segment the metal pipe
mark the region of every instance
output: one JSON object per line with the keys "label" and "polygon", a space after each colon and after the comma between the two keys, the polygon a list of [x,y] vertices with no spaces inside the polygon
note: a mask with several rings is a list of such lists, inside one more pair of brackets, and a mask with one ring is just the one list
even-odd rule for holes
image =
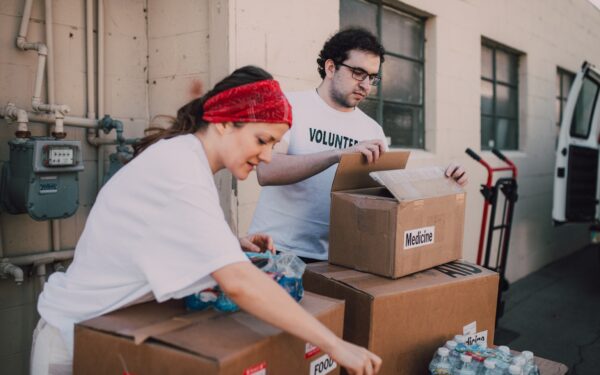
{"label": "metal pipe", "polygon": [[38,110],[37,105],[41,105],[41,96],[42,86],[45,68],[46,59],[47,55],[47,46],[41,46],[38,50],[38,62],[34,88],[34,93],[32,101],[32,107],[34,110]]}
{"label": "metal pipe", "polygon": [[[99,120],[105,116],[104,110],[104,4],[103,0],[97,0],[97,19],[98,55],[98,116]],[[103,143],[99,143],[97,149],[97,186],[99,192],[104,178],[104,150]],[[98,132],[98,140],[102,140],[103,138],[100,132]],[[92,142],[90,143],[94,144],[96,143]]]}
{"label": "metal pipe", "polygon": [[24,6],[23,15],[18,36],[18,37],[23,39],[24,41],[26,38],[31,12],[31,11],[33,0],[26,0]]}
{"label": "metal pipe", "polygon": [[48,104],[55,104],[54,64],[53,34],[53,21],[52,4],[52,0],[45,0],[45,16],[46,44],[48,53],[47,54],[46,68],[47,80],[47,84]]}
{"label": "metal pipe", "polygon": [[63,261],[72,259],[74,255],[75,249],[70,249],[68,250],[64,250],[40,253],[14,257],[7,257],[0,259],[0,264],[5,263],[9,263],[18,266],[23,266],[35,264],[39,264],[43,263],[45,264]]}
{"label": "metal pipe", "polygon": [[46,280],[47,269],[46,268],[46,263],[41,263],[43,264],[34,264],[34,266],[36,270],[36,275],[38,278],[39,285],[40,289],[38,290],[43,291]]}
{"label": "metal pipe", "polygon": [[96,118],[95,110],[94,85],[94,67],[93,63],[94,55],[93,50],[94,46],[93,33],[93,0],[86,0],[86,43],[87,75],[87,117],[91,120]]}
{"label": "metal pipe", "polygon": [[[68,116],[64,116],[63,125],[68,126],[84,128],[96,128],[98,125],[98,120],[79,117]],[[48,113],[26,112],[28,116],[30,121],[46,123],[53,124],[51,123],[56,123],[56,115],[53,113]]]}
{"label": "metal pipe", "polygon": [[[45,16],[46,44],[48,51],[46,65],[47,89],[48,105],[55,105],[55,84],[54,59],[53,36],[53,23],[52,0],[45,0]],[[60,250],[60,245],[61,241],[60,234],[60,220],[50,220],[51,234],[52,250],[56,251]],[[64,133],[63,120],[64,122],[64,114],[59,112],[55,112],[56,116],[55,128],[54,129],[55,133],[60,134]],[[52,135],[52,131],[50,127],[48,127],[48,136]],[[44,267],[44,274],[45,276],[45,265]],[[43,282],[41,286],[43,289]]]}
{"label": "metal pipe", "polygon": [[24,279],[24,273],[22,269],[14,264],[9,262],[2,261],[0,264],[0,277],[12,276],[18,285],[22,284]]}

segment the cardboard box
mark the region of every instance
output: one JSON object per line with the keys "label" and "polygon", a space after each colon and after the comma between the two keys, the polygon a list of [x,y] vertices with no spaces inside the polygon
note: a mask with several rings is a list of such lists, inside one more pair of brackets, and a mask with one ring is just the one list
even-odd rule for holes
{"label": "cardboard box", "polygon": [[[273,327],[246,313],[240,312],[228,314],[210,310],[199,312],[186,312],[183,302],[179,300],[160,304],[153,302],[134,306],[80,323],[75,328],[74,374],[123,374],[125,369],[135,375],[220,374],[249,375],[266,374],[339,374],[340,368],[324,353],[317,348],[293,336]],[[301,304],[304,308],[338,335],[342,335],[344,302],[306,292]]]}
{"label": "cardboard box", "polygon": [[307,290],[334,298],[346,300],[345,314],[344,339],[368,348],[382,358],[383,364],[379,375],[394,374],[424,374],[435,350],[456,334],[467,332],[471,334],[469,341],[481,341],[486,339],[488,344],[493,343],[497,297],[499,278],[497,273],[463,261],[456,261],[395,280],[332,265],[324,262],[309,264],[304,275],[304,285]]}
{"label": "cardboard box", "polygon": [[[441,167],[402,171],[408,159],[409,152],[387,152],[375,163],[368,165],[360,154],[344,155],[341,160],[332,185],[329,248],[329,262],[358,270],[393,278],[397,278],[461,258],[463,238],[466,194],[456,182],[445,177]],[[383,187],[370,177],[369,172],[387,186]]]}

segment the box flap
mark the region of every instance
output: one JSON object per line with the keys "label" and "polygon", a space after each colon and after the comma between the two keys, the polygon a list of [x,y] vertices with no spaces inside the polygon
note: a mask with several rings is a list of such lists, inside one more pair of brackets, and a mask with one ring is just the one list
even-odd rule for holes
{"label": "box flap", "polygon": [[427,167],[407,170],[402,169],[378,171],[373,171],[369,173],[372,179],[385,186],[394,196],[399,201],[422,199],[464,193],[463,189],[454,179],[446,177],[442,167]]}
{"label": "box flap", "polygon": [[335,175],[331,190],[338,191],[361,188],[374,187],[379,185],[369,176],[369,172],[376,171],[401,169],[405,168],[410,152],[406,151],[394,151],[388,152],[381,155],[377,162],[369,164],[361,153],[347,154],[342,156]]}
{"label": "box flap", "polygon": [[430,287],[434,287],[450,283],[459,282],[468,279],[489,277],[490,276],[497,277],[497,273],[480,266],[462,260],[444,264],[430,269],[406,276],[395,280],[333,265],[325,263],[314,263],[307,266],[307,271],[317,273],[329,279],[338,281],[354,289],[375,297],[397,294]]}
{"label": "box flap", "polygon": [[[228,313],[220,313],[211,309],[199,312],[187,312],[182,302],[181,300],[162,303],[150,302],[134,306],[113,312],[78,324],[82,326],[132,338],[136,340],[151,338],[157,341],[182,350],[222,362],[232,359],[252,345],[268,338],[282,333],[282,331],[244,312]],[[343,301],[315,295],[307,291],[300,305],[312,315],[317,317],[337,308]]]}

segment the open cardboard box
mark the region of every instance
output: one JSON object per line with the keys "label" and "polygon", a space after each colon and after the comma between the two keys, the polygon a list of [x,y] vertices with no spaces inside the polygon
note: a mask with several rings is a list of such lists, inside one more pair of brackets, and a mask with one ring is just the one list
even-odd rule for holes
{"label": "open cardboard box", "polygon": [[[331,263],[392,278],[397,278],[461,258],[465,215],[465,193],[456,182],[444,176],[443,169],[434,167],[404,171],[410,152],[387,152],[375,163],[367,164],[361,154],[344,155],[340,162],[332,185],[329,248],[329,259]],[[386,186],[381,186],[370,174]]]}
{"label": "open cardboard box", "polygon": [[[187,312],[182,300],[173,300],[163,303],[150,302],[129,307],[77,324],[75,328],[74,374],[92,375],[129,373],[138,375],[191,374],[215,375],[314,374],[339,374],[340,367],[318,348],[276,328],[244,312],[220,313],[211,309],[198,312]],[[344,302],[307,292],[300,304],[306,310],[340,337],[343,328]]]}

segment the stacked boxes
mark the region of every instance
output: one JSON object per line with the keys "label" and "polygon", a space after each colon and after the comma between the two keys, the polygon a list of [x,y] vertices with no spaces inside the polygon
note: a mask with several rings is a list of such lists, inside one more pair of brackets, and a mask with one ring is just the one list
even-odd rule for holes
{"label": "stacked boxes", "polygon": [[484,268],[457,259],[461,258],[465,208],[465,194],[457,183],[445,177],[442,168],[429,168],[404,171],[409,152],[387,152],[374,164],[366,164],[361,155],[347,155],[342,158],[332,186],[329,263],[310,264],[304,276],[304,289],[346,301],[344,339],[368,348],[383,359],[382,374],[425,374],[431,355],[439,344],[459,333],[470,334],[472,340],[493,342],[498,282],[498,275]]}

